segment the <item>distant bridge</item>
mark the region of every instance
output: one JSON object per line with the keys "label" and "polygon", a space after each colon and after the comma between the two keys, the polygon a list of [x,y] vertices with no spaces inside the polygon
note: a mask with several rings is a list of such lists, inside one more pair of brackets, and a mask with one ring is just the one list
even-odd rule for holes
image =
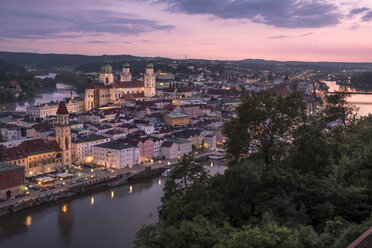
{"label": "distant bridge", "polygon": [[[346,94],[355,95],[372,95],[372,92],[346,92]],[[332,95],[336,93],[334,92],[328,92],[328,94],[332,94]]]}

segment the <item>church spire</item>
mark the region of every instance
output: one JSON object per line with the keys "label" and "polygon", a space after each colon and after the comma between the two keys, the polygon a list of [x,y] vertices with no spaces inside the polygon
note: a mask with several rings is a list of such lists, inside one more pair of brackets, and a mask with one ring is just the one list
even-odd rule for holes
{"label": "church spire", "polygon": [[58,109],[56,113],[57,115],[60,114],[69,114],[69,113],[66,106],[65,101],[60,101]]}

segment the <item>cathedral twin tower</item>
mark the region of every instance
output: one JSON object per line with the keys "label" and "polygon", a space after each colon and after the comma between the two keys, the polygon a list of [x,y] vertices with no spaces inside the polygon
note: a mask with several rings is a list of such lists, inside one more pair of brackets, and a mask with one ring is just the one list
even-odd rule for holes
{"label": "cathedral twin tower", "polygon": [[101,67],[101,71],[99,75],[99,83],[91,85],[90,87],[86,89],[85,96],[85,110],[87,111],[93,108],[97,108],[105,105],[109,103],[116,103],[126,95],[134,95],[136,99],[140,98],[143,100],[151,98],[156,95],[156,76],[154,72],[154,68],[152,64],[148,64],[146,67],[146,71],[144,75],[143,81],[133,81],[130,71],[129,64],[124,64],[120,76],[120,80],[116,82],[111,65],[107,62]]}

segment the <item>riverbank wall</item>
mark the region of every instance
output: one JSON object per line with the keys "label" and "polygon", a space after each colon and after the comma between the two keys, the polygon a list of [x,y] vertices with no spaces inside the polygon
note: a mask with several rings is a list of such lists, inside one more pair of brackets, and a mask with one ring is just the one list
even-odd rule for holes
{"label": "riverbank wall", "polygon": [[[97,190],[116,187],[129,183],[133,183],[139,180],[158,176],[165,170],[179,163],[175,162],[170,165],[158,165],[151,167],[146,168],[136,173],[132,173],[118,174],[113,177],[103,177],[91,179],[85,182],[82,182],[78,184],[70,185],[66,188],[56,189],[56,191],[41,195],[24,199],[20,198],[16,203],[3,204],[0,208],[0,216],[17,212],[26,209],[34,207],[41,205],[49,204],[62,199],[68,198],[92,191]],[[208,159],[208,154],[201,154],[195,157],[195,161],[202,162]]]}
{"label": "riverbank wall", "polygon": [[129,182],[133,183],[134,182],[146,178],[155,177],[161,174],[166,168],[159,168],[147,170],[142,171],[137,174],[121,175],[120,174],[113,178],[108,177],[95,179],[82,183],[78,185],[72,185],[67,189],[56,192],[35,197],[31,197],[26,200],[22,200],[20,199],[17,203],[13,204],[6,205],[0,208],[0,216],[9,214],[17,212],[26,209],[42,205],[51,203],[63,199],[68,198],[96,190],[104,189],[121,186]]}

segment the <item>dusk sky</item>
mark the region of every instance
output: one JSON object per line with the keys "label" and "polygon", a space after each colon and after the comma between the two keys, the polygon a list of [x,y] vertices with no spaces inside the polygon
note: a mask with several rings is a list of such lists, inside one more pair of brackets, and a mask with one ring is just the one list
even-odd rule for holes
{"label": "dusk sky", "polygon": [[228,59],[234,60],[248,58],[282,60],[329,61],[372,62],[372,0],[336,0],[332,1],[300,0],[104,0],[0,0],[0,51],[38,52],[43,53],[68,53],[93,55],[110,54],[128,54],[140,56],[159,56],[175,58],[187,58]]}

